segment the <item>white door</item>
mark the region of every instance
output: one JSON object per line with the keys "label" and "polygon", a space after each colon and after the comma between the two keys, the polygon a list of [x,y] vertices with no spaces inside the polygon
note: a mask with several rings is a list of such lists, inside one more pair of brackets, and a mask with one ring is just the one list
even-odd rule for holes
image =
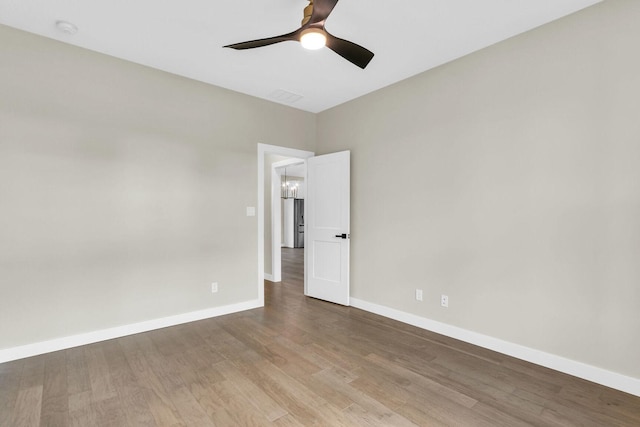
{"label": "white door", "polygon": [[307,162],[307,196],[305,206],[305,295],[343,305],[349,305],[350,192],[350,151],[345,151],[309,158]]}

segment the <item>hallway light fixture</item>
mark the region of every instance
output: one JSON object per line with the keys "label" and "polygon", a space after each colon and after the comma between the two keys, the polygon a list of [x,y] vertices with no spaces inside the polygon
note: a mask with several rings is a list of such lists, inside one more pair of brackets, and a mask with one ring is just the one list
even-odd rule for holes
{"label": "hallway light fixture", "polygon": [[288,181],[285,167],[284,174],[284,180],[282,184],[281,198],[286,199],[293,198],[297,198],[299,184],[297,183],[293,184]]}

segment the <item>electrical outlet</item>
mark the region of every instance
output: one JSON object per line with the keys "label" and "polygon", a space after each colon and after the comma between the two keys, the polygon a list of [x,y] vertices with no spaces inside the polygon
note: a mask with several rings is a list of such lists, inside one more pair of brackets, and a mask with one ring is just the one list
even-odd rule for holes
{"label": "electrical outlet", "polygon": [[419,289],[416,289],[416,292],[415,297],[417,301],[423,301],[423,290]]}
{"label": "electrical outlet", "polygon": [[447,308],[448,308],[449,302],[448,296],[446,295],[441,295],[441,306]]}
{"label": "electrical outlet", "polygon": [[211,285],[211,292],[213,293],[217,293],[218,291],[218,284],[217,282],[213,282]]}

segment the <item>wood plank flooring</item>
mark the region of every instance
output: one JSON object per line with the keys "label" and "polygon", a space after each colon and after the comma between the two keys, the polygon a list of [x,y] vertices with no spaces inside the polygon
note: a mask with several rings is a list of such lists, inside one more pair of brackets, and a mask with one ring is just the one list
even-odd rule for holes
{"label": "wood plank flooring", "polygon": [[0,426],[362,426],[640,426],[640,398],[632,396],[353,308],[346,308],[302,296],[302,249],[283,250],[283,283],[265,282],[266,307],[34,357],[0,365]]}

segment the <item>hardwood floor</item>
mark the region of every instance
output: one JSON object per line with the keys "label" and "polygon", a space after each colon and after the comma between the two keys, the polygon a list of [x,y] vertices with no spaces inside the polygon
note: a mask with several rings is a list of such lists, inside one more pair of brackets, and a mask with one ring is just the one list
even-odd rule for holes
{"label": "hardwood floor", "polygon": [[308,425],[331,426],[523,426],[640,426],[640,398],[600,386],[366,312],[302,297],[302,249],[283,250],[283,283],[265,282],[266,307],[7,363],[0,365],[0,426],[293,426]]}

